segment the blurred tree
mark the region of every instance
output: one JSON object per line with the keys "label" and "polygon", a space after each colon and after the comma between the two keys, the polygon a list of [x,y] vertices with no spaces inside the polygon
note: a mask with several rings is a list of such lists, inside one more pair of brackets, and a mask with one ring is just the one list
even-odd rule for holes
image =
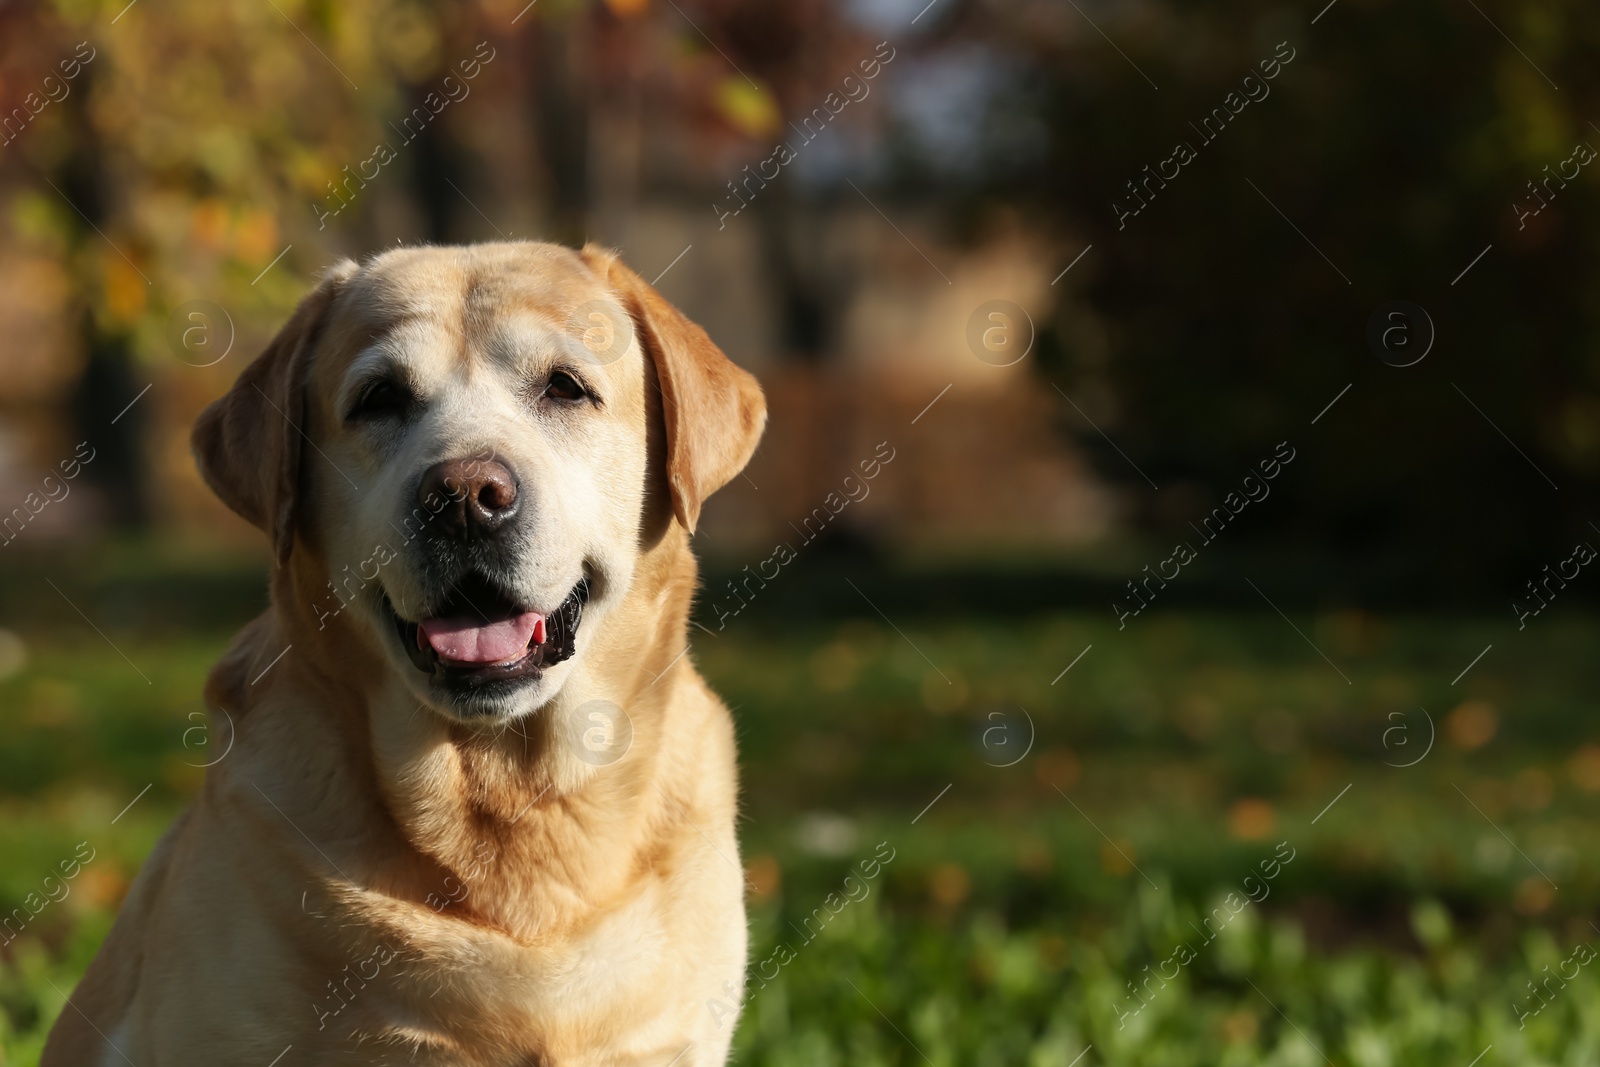
{"label": "blurred tree", "polygon": [[[1103,475],[1128,484],[1150,529],[1181,534],[1285,438],[1306,458],[1274,488],[1282,501],[1242,523],[1237,536],[1329,550],[1351,563],[1400,549],[1438,575],[1477,586],[1494,572],[1583,536],[1600,463],[1595,286],[1600,230],[1600,178],[1588,167],[1525,229],[1511,206],[1581,141],[1600,149],[1596,72],[1580,60],[1600,42],[1600,20],[1590,6],[1566,0],[1526,8],[1501,5],[1340,5],[1325,12],[1238,0],[1217,7],[1118,5],[1092,13],[1115,47],[1071,7],[1028,3],[940,5],[926,52],[985,42],[1012,58],[1016,90],[993,98],[992,127],[1030,113],[1047,125],[1046,151],[1020,166],[986,165],[961,184],[916,150],[898,155],[898,178],[915,195],[947,197],[953,218],[1016,210],[1060,238],[1062,267],[1090,243],[1094,251],[1066,278],[1041,369],[1087,405],[1096,422],[1164,488],[1157,494],[1073,410],[1064,410],[1063,427],[1100,458]],[[1407,369],[1382,364],[1365,341],[1369,315],[1395,298],[1422,304],[1439,333],[1429,358]],[[1174,177],[1151,176],[1182,142],[1195,152]],[[1221,107],[1240,111],[1212,140],[1197,127]],[[1354,388],[1313,428],[1310,420],[1350,382]],[[1291,53],[1267,82],[1260,62]],[[1457,283],[1457,275],[1491,242],[1494,248]]]}
{"label": "blurred tree", "polygon": [[76,437],[92,443],[97,461],[82,468],[86,481],[95,486],[106,506],[109,521],[125,529],[142,526],[147,519],[145,426],[148,408],[133,403],[144,385],[134,367],[131,321],[111,310],[145,302],[146,297],[137,287],[151,284],[139,275],[137,263],[122,260],[124,252],[108,247],[107,229],[119,230],[105,142],[86,109],[100,75],[90,63],[77,78],[76,91],[62,102],[65,151],[54,165],[54,178],[47,178],[73,210],[61,213],[77,306],[78,334],[85,362],[70,406],[76,421]]}
{"label": "blurred tree", "polygon": [[550,239],[581,245],[588,235],[588,218],[591,207],[590,137],[590,100],[587,75],[591,60],[584,46],[589,42],[585,13],[572,13],[541,20],[530,30],[534,35],[535,94],[539,144],[547,179],[547,211],[550,222]]}

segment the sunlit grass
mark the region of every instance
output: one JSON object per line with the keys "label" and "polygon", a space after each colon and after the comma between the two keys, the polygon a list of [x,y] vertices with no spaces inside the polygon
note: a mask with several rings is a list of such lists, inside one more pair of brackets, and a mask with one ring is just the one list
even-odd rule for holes
{"label": "sunlit grass", "polygon": [[[752,618],[695,644],[699,667],[736,710],[746,787],[742,836],[750,880],[754,965],[787,945],[794,957],[750,997],[735,1045],[740,1062],[768,1064],[1066,1064],[1092,1043],[1083,1064],[1431,1064],[1464,1066],[1491,1043],[1496,1063],[1588,1063],[1600,1042],[1600,999],[1586,967],[1519,1031],[1513,1006],[1528,1003],[1526,982],[1598,933],[1586,921],[1600,897],[1600,750],[1593,750],[1590,660],[1596,627],[1551,619],[1545,642],[1479,665],[1460,687],[1449,680],[1485,641],[1480,624],[1340,615],[1307,624],[1349,684],[1274,615],[1155,614],[1120,634],[1100,616],[1052,615],[1008,622],[865,619],[773,629]],[[122,655],[97,636],[61,626],[22,636],[27,659],[0,683],[8,733],[0,755],[0,908],[37,907],[61,863],[86,844],[95,855],[0,953],[0,1043],[7,1063],[34,1063],[44,1032],[102,936],[142,857],[201,781],[200,684],[229,632],[109,633]],[[1281,841],[1296,851],[1261,902],[1244,910],[1169,980],[1130,991],[1161,967]],[[817,912],[882,841],[895,853],[862,895],[815,930]]]}

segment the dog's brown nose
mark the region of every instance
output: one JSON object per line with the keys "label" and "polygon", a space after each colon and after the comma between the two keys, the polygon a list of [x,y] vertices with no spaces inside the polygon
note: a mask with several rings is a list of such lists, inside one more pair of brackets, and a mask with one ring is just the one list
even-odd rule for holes
{"label": "dog's brown nose", "polygon": [[[418,489],[418,498],[423,507],[435,512],[433,521],[445,535],[463,538],[492,534],[514,516],[518,509],[519,496],[517,482],[511,471],[497,459],[475,456],[448,460],[437,464],[424,473]],[[445,502],[442,508],[437,505],[441,499]]]}

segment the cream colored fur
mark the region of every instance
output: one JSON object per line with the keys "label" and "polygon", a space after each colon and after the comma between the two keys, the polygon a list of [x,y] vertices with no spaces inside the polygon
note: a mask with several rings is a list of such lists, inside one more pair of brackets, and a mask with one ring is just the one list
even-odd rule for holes
{"label": "cream colored fur", "polygon": [[[211,676],[207,697],[236,725],[233,746],[139,874],[111,934],[52,1031],[43,1067],[131,1062],[136,1067],[351,1064],[707,1067],[725,1063],[733,1026],[707,1005],[737,1003],[746,952],[731,716],[683,654],[696,573],[688,539],[705,497],[737,473],[753,451],[766,416],[759,388],[674,308],[605,250],[513,244],[399,250],[332,269],[279,336],[196,427],[196,455],[207,481],[231,507],[269,532],[278,558],[269,610],[243,630]],[[575,653],[490,719],[463,720],[432,696],[401,650],[378,596],[385,592],[401,614],[427,596],[428,580],[401,534],[424,466],[489,448],[521,477],[527,529],[510,579],[539,610],[552,610],[580,576],[593,582]],[[355,377],[379,361],[404,368],[424,403],[406,429],[351,426],[342,418]],[[623,708],[634,734],[625,756],[604,766],[578,758],[579,708],[598,699]],[[531,391],[561,361],[576,361],[604,403],[559,417],[540,408]],[[345,609],[329,597],[329,580],[377,569]],[[380,543],[398,551],[380,566],[364,565]]]}

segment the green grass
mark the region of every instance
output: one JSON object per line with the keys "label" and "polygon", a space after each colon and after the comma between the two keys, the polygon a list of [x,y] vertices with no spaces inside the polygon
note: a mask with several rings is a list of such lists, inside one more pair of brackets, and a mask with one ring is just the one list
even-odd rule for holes
{"label": "green grass", "polygon": [[[960,619],[916,614],[788,624],[755,613],[695,643],[701,669],[737,711],[745,788],[744,849],[751,879],[752,962],[793,953],[766,988],[753,989],[735,1043],[738,1063],[784,1065],[1059,1065],[1129,1064],[1446,1065],[1491,1064],[1591,1064],[1600,1054],[1599,964],[1583,967],[1522,1030],[1512,1009],[1582,941],[1600,944],[1589,918],[1600,903],[1600,812],[1592,706],[1600,626],[1545,618],[1537,634],[1511,635],[1503,621],[1294,615],[1335,669],[1274,613],[1145,615],[1119,633],[1102,613]],[[20,631],[29,656],[0,686],[7,731],[0,753],[0,909],[19,907],[82,841],[96,856],[0,955],[0,1064],[30,1064],[144,855],[200,782],[206,735],[196,728],[200,683],[233,625],[169,606],[162,626],[107,631],[127,660],[67,611]],[[1283,841],[1295,852],[1266,895],[1205,943],[1196,928]],[[832,914],[826,901],[882,841],[895,852],[861,898]],[[1135,982],[1160,969],[1184,941],[1199,948],[1168,984],[1142,987],[1150,1006],[1119,1023]],[[94,589],[69,591],[91,617],[106,618]],[[1429,756],[1407,769],[1426,741],[1425,706],[1439,732]],[[1455,686],[1450,679],[1491,640],[1497,648]],[[1382,739],[1398,722],[1412,730],[1409,748]]]}

